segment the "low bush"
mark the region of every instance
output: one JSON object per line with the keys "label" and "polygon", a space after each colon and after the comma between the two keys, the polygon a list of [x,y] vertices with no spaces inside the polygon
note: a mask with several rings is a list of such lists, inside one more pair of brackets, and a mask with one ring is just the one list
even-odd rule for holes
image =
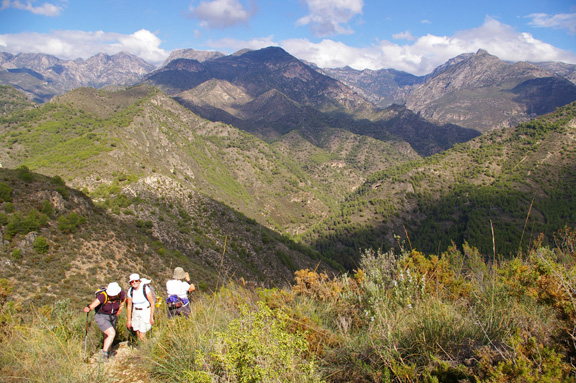
{"label": "low bush", "polygon": [[[576,380],[574,336],[576,278],[575,231],[567,231],[554,249],[535,244],[528,253],[494,264],[484,261],[473,247],[452,248],[444,254],[427,257],[415,251],[387,252],[365,251],[356,272],[335,277],[311,270],[297,270],[293,287],[285,289],[259,289],[249,284],[229,284],[211,293],[195,292],[190,318],[168,319],[160,308],[149,340],[136,353],[140,356],[138,368],[148,373],[151,382],[390,382],[507,382],[560,382]],[[14,289],[0,279],[0,342],[0,376],[27,381],[75,381],[106,380],[110,376],[94,377],[81,361],[84,314],[70,311],[67,301],[55,302],[26,315],[10,297]],[[95,330],[90,334],[89,349],[92,353],[99,348],[99,332]],[[117,337],[126,340],[125,318],[122,314]]]}

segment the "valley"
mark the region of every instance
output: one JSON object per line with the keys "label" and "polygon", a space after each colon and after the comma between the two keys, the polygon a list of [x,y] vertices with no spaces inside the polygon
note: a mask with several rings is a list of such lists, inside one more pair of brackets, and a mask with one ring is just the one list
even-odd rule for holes
{"label": "valley", "polygon": [[[0,59],[0,105],[0,341],[0,381],[144,382],[283,381],[329,382],[424,381],[568,381],[574,377],[576,174],[576,96],[572,65],[507,63],[483,50],[455,57],[428,75],[419,77],[393,70],[320,69],[303,62],[276,47],[228,55],[184,49],[175,51],[160,68],[152,68],[131,55],[100,55],[73,63],[53,57],[3,54]],[[103,334],[81,310],[96,290],[113,280],[125,288],[133,271],[152,280],[160,299],[148,342],[137,342],[121,314],[111,364],[96,362]],[[163,287],[177,265],[188,271],[197,290],[190,295],[191,318],[168,319]]]}
{"label": "valley", "polygon": [[[527,237],[524,247],[541,231],[550,233],[573,221],[572,215],[544,220],[557,192],[565,202],[570,200],[571,106],[561,110],[569,117],[550,117],[542,122],[522,122],[576,99],[576,84],[529,63],[508,64],[484,51],[458,56],[422,79],[395,71],[357,73],[349,69],[321,71],[301,62],[278,47],[253,51],[247,50],[228,56],[191,50],[178,50],[157,70],[131,64],[122,71],[133,77],[102,77],[87,84],[140,84],[116,89],[76,88],[37,105],[6,86],[3,91],[4,116],[0,122],[0,162],[5,169],[25,168],[48,177],[60,177],[67,186],[82,192],[105,214],[132,225],[148,221],[150,237],[213,275],[215,264],[226,265],[234,276],[270,283],[288,281],[293,271],[321,259],[329,270],[353,269],[362,248],[392,249],[398,246],[395,236],[400,235],[424,252],[444,251],[454,240],[459,246],[470,241],[486,254],[490,253],[488,225],[470,217],[489,217],[496,229],[502,256],[512,253],[529,207],[533,207],[532,237]],[[55,59],[41,61],[31,56],[3,56],[7,63],[25,62],[29,70],[55,74],[55,65],[78,69]],[[110,71],[130,56],[94,57],[81,65],[99,62],[102,74]],[[269,252],[275,261],[264,260],[262,241],[277,237],[292,249]],[[379,107],[378,97],[389,97],[405,104]],[[6,255],[22,241],[17,235],[7,243]],[[442,117],[452,113],[469,116],[468,122]],[[499,114],[486,113],[482,99],[488,100]],[[254,243],[253,234],[243,234],[247,223],[261,237]],[[544,163],[537,160],[546,149],[548,154]],[[536,96],[550,93],[559,90],[554,98]],[[278,263],[278,267],[267,269],[262,265]],[[537,129],[539,140],[525,138],[533,135]],[[482,213],[469,205],[489,210]],[[207,213],[212,223],[200,218]],[[477,100],[472,105],[465,94]],[[371,85],[388,84],[377,89]]]}

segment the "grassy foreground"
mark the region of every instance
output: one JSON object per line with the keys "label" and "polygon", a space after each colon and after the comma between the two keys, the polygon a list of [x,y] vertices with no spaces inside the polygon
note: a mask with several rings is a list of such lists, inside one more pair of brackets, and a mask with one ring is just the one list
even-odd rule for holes
{"label": "grassy foreground", "polygon": [[[414,250],[404,249],[397,254],[366,251],[362,255],[360,268],[352,274],[332,278],[311,270],[297,271],[292,289],[262,289],[239,283],[230,283],[211,294],[199,294],[194,297],[191,317],[168,320],[161,308],[149,341],[139,347],[138,368],[147,371],[151,382],[534,382],[575,381],[576,299],[576,231],[566,227],[548,242],[556,244],[550,247],[535,243],[527,252],[508,260],[484,259],[474,247],[453,248],[440,255],[426,256]],[[10,300],[12,285],[0,278],[0,382],[108,382],[111,378],[94,365],[84,363],[85,353],[86,316],[65,299],[39,308],[22,307]],[[101,346],[100,334],[92,322],[88,336],[87,353],[92,354]],[[125,314],[121,314],[118,341],[126,340],[130,336],[125,330]]]}

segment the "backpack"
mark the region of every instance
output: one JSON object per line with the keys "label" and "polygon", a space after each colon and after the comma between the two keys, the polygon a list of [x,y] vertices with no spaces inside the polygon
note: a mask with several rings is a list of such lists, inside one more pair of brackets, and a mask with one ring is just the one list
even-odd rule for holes
{"label": "backpack", "polygon": [[104,295],[104,302],[100,304],[94,309],[97,314],[101,308],[109,301],[108,296],[106,289],[106,287],[101,287],[94,292],[95,296],[97,299],[99,295],[102,294]]}
{"label": "backpack", "polygon": [[[151,306],[155,304],[157,299],[154,287],[150,284],[151,281],[146,279],[142,279],[143,288],[143,292],[145,297],[149,302]],[[148,299],[147,290],[149,290],[152,296],[153,301],[152,302]],[[128,293],[130,297],[131,299],[133,295],[133,289],[131,286]]]}
{"label": "backpack", "polygon": [[170,310],[180,308],[188,303],[188,300],[185,300],[181,298],[176,295],[170,295],[166,300],[167,305]]}
{"label": "backpack", "polygon": [[105,299],[103,304],[106,304],[108,301],[108,295],[106,291],[106,287],[100,287],[99,289],[95,291],[95,297],[97,298],[100,294],[104,294]]}

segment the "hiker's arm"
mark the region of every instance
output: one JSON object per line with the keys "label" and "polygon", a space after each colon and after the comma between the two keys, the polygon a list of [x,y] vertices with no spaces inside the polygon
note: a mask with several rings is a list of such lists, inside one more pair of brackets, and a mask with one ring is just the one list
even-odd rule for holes
{"label": "hiker's arm", "polygon": [[117,314],[118,315],[120,315],[123,309],[125,301],[121,301]]}
{"label": "hiker's arm", "polygon": [[83,311],[87,313],[95,309],[101,302],[97,299],[95,299],[92,303],[87,306],[83,308]]}
{"label": "hiker's arm", "polygon": [[147,298],[150,303],[150,324],[154,324],[154,314],[155,310],[154,297],[153,297],[151,292],[149,290],[147,293]]}
{"label": "hiker's arm", "polygon": [[[126,300],[127,312],[127,327],[131,327],[132,308],[132,299],[129,297],[128,296]],[[123,306],[123,304],[122,303],[119,312],[119,314]]]}
{"label": "hiker's arm", "polygon": [[187,291],[190,292],[195,291],[195,287],[194,284],[190,283],[190,278],[188,272],[186,272],[185,277],[186,282],[189,283],[190,286]]}

